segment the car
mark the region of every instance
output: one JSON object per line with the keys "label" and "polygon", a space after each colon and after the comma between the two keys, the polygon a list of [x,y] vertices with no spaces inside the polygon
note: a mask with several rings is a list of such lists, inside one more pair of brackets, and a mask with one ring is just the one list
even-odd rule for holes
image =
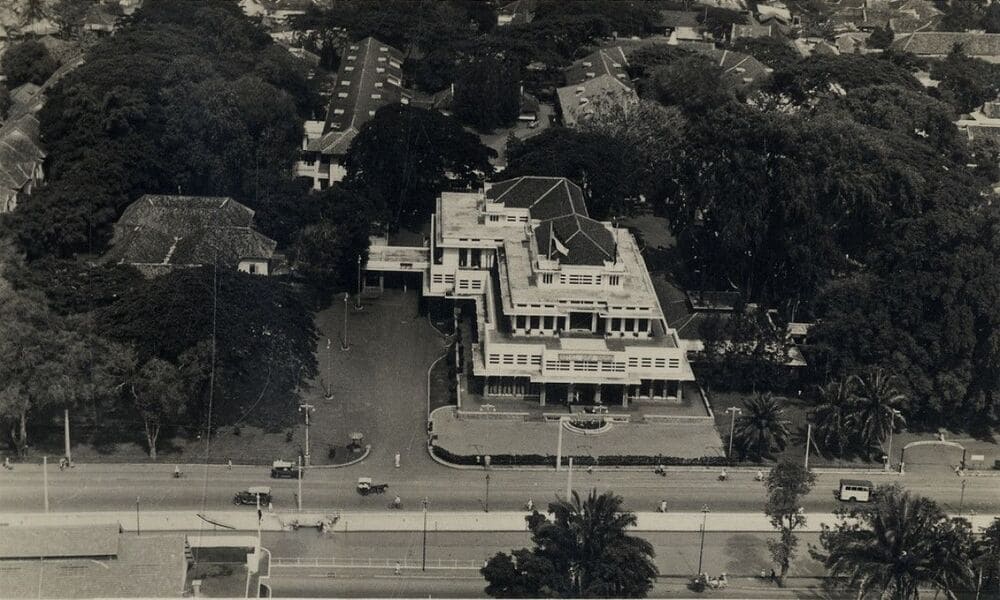
{"label": "car", "polygon": [[372,494],[384,494],[389,485],[385,483],[379,484],[374,484],[372,478],[368,477],[359,477],[357,484],[357,491],[360,495],[365,496]]}
{"label": "car", "polygon": [[861,480],[841,479],[839,484],[838,499],[847,502],[869,502],[873,499],[875,487],[871,481]]}
{"label": "car", "polygon": [[271,472],[271,478],[289,478],[293,479],[301,477],[300,470],[296,464],[288,461],[277,460],[273,462]]}
{"label": "car", "polygon": [[233,503],[237,505],[255,505],[265,506],[270,503],[272,499],[271,492],[271,488],[266,486],[255,486],[249,488],[234,495]]}

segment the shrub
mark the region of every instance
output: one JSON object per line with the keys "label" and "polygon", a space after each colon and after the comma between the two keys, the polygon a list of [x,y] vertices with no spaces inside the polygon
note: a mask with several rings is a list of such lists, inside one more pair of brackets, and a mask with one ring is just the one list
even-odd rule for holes
{"label": "shrub", "polygon": [[[729,464],[725,456],[711,456],[690,458],[659,456],[619,455],[604,455],[596,458],[591,456],[573,456],[573,463],[578,466],[653,466],[657,465],[674,466],[724,466]],[[556,457],[552,455],[522,454],[518,455],[500,454],[490,456],[490,464],[496,466],[555,466]],[[435,445],[432,450],[435,456],[447,462],[459,465],[483,465],[483,458],[477,461],[477,455],[459,455]]]}

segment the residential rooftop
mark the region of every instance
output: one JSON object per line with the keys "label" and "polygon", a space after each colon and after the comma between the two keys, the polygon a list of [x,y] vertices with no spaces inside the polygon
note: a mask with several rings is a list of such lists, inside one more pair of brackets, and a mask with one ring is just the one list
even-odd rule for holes
{"label": "residential rooftop", "polygon": [[567,85],[575,85],[602,75],[609,75],[618,79],[625,83],[629,82],[627,71],[628,60],[621,46],[615,46],[608,48],[602,48],[576,61],[564,70]]}
{"label": "residential rooftop", "polygon": [[603,102],[626,104],[637,102],[638,97],[634,89],[619,79],[607,74],[605,74],[578,84],[557,88],[557,95],[562,114],[563,121],[566,126],[573,126],[595,112],[595,106]]}

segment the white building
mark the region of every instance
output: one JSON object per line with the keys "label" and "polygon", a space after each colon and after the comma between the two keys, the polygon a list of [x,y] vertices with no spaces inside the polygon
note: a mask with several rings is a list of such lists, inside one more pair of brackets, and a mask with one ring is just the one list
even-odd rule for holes
{"label": "white building", "polygon": [[476,323],[474,340],[464,340],[472,363],[473,385],[487,397],[516,397],[545,403],[628,403],[630,399],[681,400],[681,382],[695,380],[683,348],[665,319],[636,241],[628,231],[590,218],[580,188],[564,178],[524,177],[493,184],[478,193],[443,193],[437,203],[428,248],[371,247],[367,271],[421,271],[424,295],[474,301]]}

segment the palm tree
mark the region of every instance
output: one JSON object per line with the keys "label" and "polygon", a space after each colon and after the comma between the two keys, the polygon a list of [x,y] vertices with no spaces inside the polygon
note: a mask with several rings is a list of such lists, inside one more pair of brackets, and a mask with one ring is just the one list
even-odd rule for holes
{"label": "palm tree", "polygon": [[655,555],[652,545],[646,540],[628,535],[625,530],[636,525],[635,514],[622,511],[622,498],[610,492],[598,495],[593,489],[584,502],[575,491],[571,500],[562,500],[549,506],[554,521],[543,523],[535,532],[535,540],[539,553],[551,559],[554,564],[567,566],[571,580],[569,596],[586,597],[644,597],[658,573],[652,559]]}
{"label": "palm tree", "polygon": [[899,410],[899,406],[906,400],[905,395],[901,393],[896,385],[896,378],[880,367],[870,368],[863,376],[856,375],[852,377],[855,389],[856,407],[852,421],[863,443],[870,449],[877,448],[884,451],[883,444],[886,439],[897,427],[905,425],[905,420]]}
{"label": "palm tree", "polygon": [[996,518],[991,525],[983,530],[982,535],[976,546],[976,555],[974,562],[978,574],[977,593],[983,590],[991,590],[984,595],[989,598],[993,594],[1000,598],[1000,518]]}
{"label": "palm tree", "polygon": [[819,388],[819,404],[812,412],[811,417],[815,439],[823,448],[839,457],[843,455],[845,446],[854,434],[851,424],[854,400],[851,379],[842,379],[828,384]]}
{"label": "palm tree", "polygon": [[823,551],[812,548],[813,557],[822,561],[832,577],[845,578],[848,586],[856,590],[858,598],[876,598],[888,600],[917,600],[921,588],[932,588],[953,599],[957,590],[968,589],[972,581],[972,536],[968,522],[960,519],[949,519],[932,500],[911,494],[894,485],[878,487],[875,502],[862,508],[850,511],[835,528],[824,527],[819,540]]}
{"label": "palm tree", "polygon": [[735,427],[734,436],[740,450],[741,457],[749,457],[757,460],[768,457],[776,450],[781,451],[786,447],[790,434],[784,412],[779,403],[770,393],[758,395],[746,403],[743,414]]}

